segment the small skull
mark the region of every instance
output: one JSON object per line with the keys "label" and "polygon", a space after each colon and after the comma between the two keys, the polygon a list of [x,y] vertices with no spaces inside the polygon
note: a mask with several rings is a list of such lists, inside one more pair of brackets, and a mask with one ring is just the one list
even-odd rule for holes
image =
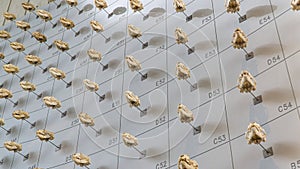
{"label": "small skull", "polygon": [[18,66],[11,64],[5,64],[4,66],[3,64],[3,69],[8,73],[14,74],[19,72],[19,70]]}
{"label": "small skull", "polygon": [[128,31],[129,35],[133,38],[137,38],[142,36],[142,34],[141,30],[133,25],[129,24],[128,27]]}
{"label": "small skull", "polygon": [[179,118],[182,124],[183,123],[189,123],[193,121],[194,119],[194,117],[192,111],[189,110],[185,105],[181,104],[179,104],[178,107],[177,111],[178,111]]}
{"label": "small skull", "polygon": [[12,115],[15,119],[20,120],[24,120],[29,118],[30,117],[29,113],[22,110],[17,110],[13,112]]}
{"label": "small skull", "polygon": [[176,64],[176,75],[179,80],[183,79],[184,80],[188,79],[189,77],[190,79],[190,72],[189,68],[184,65],[183,63],[179,62]]}
{"label": "small skull", "polygon": [[242,72],[239,77],[238,80],[238,88],[242,94],[243,93],[245,92],[247,93],[253,91],[257,90],[256,89],[256,82],[253,76],[247,71],[242,71]]}
{"label": "small skull", "polygon": [[7,89],[3,88],[0,88],[0,97],[1,99],[6,98],[4,99],[12,98],[13,94],[12,96],[12,92]]}
{"label": "small skull", "polygon": [[37,66],[42,64],[42,59],[40,57],[33,55],[27,55],[26,54],[25,59],[28,63],[32,65]]}
{"label": "small skull", "polygon": [[5,122],[3,118],[0,118],[0,126],[4,126],[5,124]]}
{"label": "small skull", "polygon": [[135,12],[137,11],[141,11],[143,9],[143,5],[140,0],[128,0],[130,1],[130,5],[131,9]]}
{"label": "small skull", "polygon": [[17,51],[20,52],[24,51],[25,49],[24,45],[18,42],[11,42],[10,45],[12,49]]}
{"label": "small skull", "polygon": [[240,4],[239,0],[225,0],[225,6],[228,13],[235,13],[239,11],[240,9]]}
{"label": "small skull", "polygon": [[22,89],[26,91],[32,92],[36,90],[36,86],[30,82],[26,81],[22,81],[19,83]]}
{"label": "small skull", "polygon": [[4,54],[0,52],[0,58],[1,60],[5,58],[5,55]]}
{"label": "small skull", "polygon": [[251,123],[248,126],[247,132],[245,134],[246,138],[248,142],[248,144],[252,144],[252,143],[256,144],[260,144],[261,142],[265,142],[266,140],[266,133],[264,129],[258,124],[255,122]]}
{"label": "small skull", "polygon": [[50,12],[43,10],[37,10],[36,12],[38,16],[46,22],[52,20],[52,16]]}
{"label": "small skull", "polygon": [[102,54],[94,49],[89,49],[87,52],[88,55],[91,60],[95,62],[96,61],[101,61],[102,59]]}
{"label": "small skull", "polygon": [[78,4],[78,0],[66,0],[67,4],[71,6],[71,7],[79,5]]}
{"label": "small skull", "polygon": [[102,26],[98,21],[94,20],[93,20],[89,22],[91,23],[90,24],[93,30],[97,32],[103,32],[104,30],[103,24]]}
{"label": "small skull", "polygon": [[76,165],[82,166],[81,167],[90,165],[90,158],[87,156],[81,153],[77,153],[72,155],[72,159]]}
{"label": "small skull", "polygon": [[92,91],[90,92],[95,92],[99,90],[99,85],[96,83],[88,79],[84,79],[83,82],[87,90]]}
{"label": "small skull", "polygon": [[95,6],[100,10],[106,8],[108,7],[106,6],[108,6],[106,1],[104,0],[94,0]]}
{"label": "small skull", "polygon": [[49,131],[40,129],[41,130],[37,130],[36,132],[36,136],[42,141],[47,141],[45,142],[52,140],[54,140],[54,133]]}
{"label": "small skull", "polygon": [[134,94],[133,92],[129,91],[125,91],[125,96],[130,107],[134,107],[132,106],[136,107],[140,106],[140,101],[139,97]]}
{"label": "small skull", "polygon": [[58,80],[64,79],[66,76],[66,75],[62,70],[52,67],[48,69],[50,70],[49,71],[54,78]]}
{"label": "small skull", "polygon": [[32,4],[28,2],[24,2],[23,1],[22,6],[24,9],[25,10],[30,11],[30,12],[35,10],[35,6]]}
{"label": "small skull", "polygon": [[234,48],[240,49],[243,48],[247,47],[248,39],[244,32],[241,29],[237,28],[234,33],[233,36],[232,44]]}
{"label": "small skull", "polygon": [[54,42],[57,48],[63,52],[67,50],[69,50],[69,46],[68,43],[61,40],[55,40]]}
{"label": "small skull", "polygon": [[72,29],[75,25],[73,21],[64,17],[60,17],[60,21],[64,28],[65,27],[67,29]]}
{"label": "small skull", "polygon": [[32,35],[35,39],[41,43],[46,42],[47,41],[47,37],[43,34],[39,32],[33,32]]}
{"label": "small skull", "polygon": [[12,141],[6,141],[8,142],[4,142],[4,144],[5,148],[9,151],[19,152],[22,151],[22,145]]}
{"label": "small skull", "polygon": [[198,164],[195,160],[189,159],[191,158],[187,155],[181,155],[178,160],[178,169],[198,169]]}
{"label": "small skull", "polygon": [[141,69],[141,65],[139,61],[132,56],[129,55],[125,57],[128,68],[132,71],[137,71]]}
{"label": "small skull", "polygon": [[186,10],[186,6],[183,0],[173,0],[173,5],[177,13],[178,12],[184,12]]}
{"label": "small skull", "polygon": [[94,120],[91,116],[90,117],[87,113],[81,112],[78,116],[80,120],[80,122],[86,126],[94,126],[95,125]]}
{"label": "small skull", "polygon": [[16,21],[16,26],[22,30],[26,31],[31,28],[30,24],[28,22],[22,21]]}
{"label": "small skull", "polygon": [[11,13],[5,12],[3,15],[6,20],[8,20],[12,21],[16,19],[16,16],[15,15]]}
{"label": "small skull", "polygon": [[298,11],[299,9],[300,11],[300,0],[292,0],[291,2],[291,6],[292,10]]}
{"label": "small skull", "polygon": [[61,107],[61,102],[54,97],[52,96],[47,96],[43,98],[43,100],[46,106],[53,109],[57,109]]}
{"label": "small skull", "polygon": [[138,141],[137,138],[132,135],[128,133],[123,133],[122,135],[122,139],[124,143],[127,147],[131,147],[136,146],[138,145]]}
{"label": "small skull", "polygon": [[175,36],[177,44],[184,44],[188,42],[188,38],[186,33],[180,28],[176,28],[175,32]]}
{"label": "small skull", "polygon": [[4,30],[1,30],[0,33],[0,38],[3,39],[7,40],[7,39],[11,38],[11,37],[10,33]]}

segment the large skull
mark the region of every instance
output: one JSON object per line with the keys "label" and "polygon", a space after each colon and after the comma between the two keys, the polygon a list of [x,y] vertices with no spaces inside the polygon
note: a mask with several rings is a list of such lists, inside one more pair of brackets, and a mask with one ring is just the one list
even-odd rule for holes
{"label": "large skull", "polygon": [[261,142],[265,142],[266,140],[266,135],[265,131],[260,125],[255,122],[251,123],[248,126],[247,132],[245,134],[246,138],[248,142],[248,144],[252,144],[252,143],[256,144],[260,144]]}
{"label": "large skull", "polygon": [[240,9],[240,4],[239,0],[225,0],[225,6],[228,13],[235,13],[239,11]]}
{"label": "large skull", "polygon": [[244,32],[241,29],[237,28],[234,33],[233,36],[233,38],[232,43],[233,47],[238,49],[247,47],[248,39]]}
{"label": "large skull", "polygon": [[256,82],[253,76],[247,71],[242,71],[242,72],[239,77],[238,80],[238,88],[242,94],[243,93],[245,92],[247,93],[253,91],[257,90],[256,89]]}

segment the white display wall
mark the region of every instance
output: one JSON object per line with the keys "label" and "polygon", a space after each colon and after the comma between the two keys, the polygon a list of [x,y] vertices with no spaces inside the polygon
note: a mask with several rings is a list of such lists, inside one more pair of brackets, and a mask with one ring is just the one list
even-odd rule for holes
{"label": "white display wall", "polygon": [[[54,96],[62,102],[61,112],[68,111],[64,118],[58,111],[46,107],[41,99],[36,99],[35,95],[22,90],[19,84],[19,78],[0,70],[0,84],[13,92],[13,101],[18,101],[18,105],[14,107],[12,103],[4,99],[0,99],[0,112],[6,123],[3,127],[11,130],[10,135],[0,128],[0,168],[5,169],[43,168],[52,169],[70,169],[81,168],[72,162],[71,155],[78,152],[88,155],[91,159],[90,169],[121,169],[132,168],[155,169],[177,168],[178,157],[182,154],[187,154],[199,163],[199,169],[300,169],[300,115],[299,111],[300,97],[300,81],[298,77],[300,70],[299,47],[300,35],[297,31],[300,27],[300,13],[290,10],[290,2],[279,0],[242,1],[240,14],[247,16],[247,20],[240,23],[238,14],[227,14],[222,0],[185,0],[188,15],[193,15],[193,19],[187,22],[184,13],[175,13],[172,0],[142,0],[144,7],[142,14],[131,9],[127,0],[107,0],[108,5],[105,11],[115,13],[109,18],[106,12],[95,8],[93,0],[79,0],[78,9],[84,11],[79,15],[77,9],[58,0],[41,8],[50,12],[53,16],[53,23],[58,23],[54,29],[49,22],[46,23],[30,11],[22,18],[16,18],[31,23],[30,32],[39,31],[48,37],[47,44],[52,44],[54,40],[60,39],[69,43],[70,48],[67,52],[77,58],[73,59],[65,52],[59,51],[54,45],[49,50],[46,44],[37,42],[30,34],[17,28],[14,22],[7,22],[1,29],[10,32],[12,41],[17,41],[24,44],[26,49],[23,53],[14,51],[6,40],[0,40],[0,51],[6,55],[4,61],[17,65],[20,69],[18,75],[35,84],[37,88],[36,93],[43,93],[43,96]],[[244,135],[250,122],[258,122],[267,131],[267,141],[261,144],[267,148],[272,147],[273,155],[265,158],[261,147],[257,145],[248,145]],[[241,94],[237,88],[237,79],[242,70],[248,70],[257,80],[257,89],[253,94],[262,96],[263,102],[255,105],[250,94]],[[67,88],[65,83],[52,77],[49,72],[44,72],[38,67],[31,66],[24,58],[26,54],[35,54],[43,59],[42,68],[56,67],[66,72],[66,81],[73,84]],[[233,31],[240,27],[250,39],[246,50],[254,53],[254,58],[246,60],[244,51],[233,48],[231,44]],[[192,124],[201,127],[201,133],[194,135],[192,126],[179,122],[177,108],[179,103],[184,104],[194,112],[195,119]],[[182,62],[191,69],[190,83],[196,84],[194,89],[188,82],[176,78],[176,62]],[[137,151],[124,145],[121,136],[124,131],[130,133],[138,138],[138,149],[147,153],[143,158]],[[148,109],[144,114],[135,108],[130,108],[124,96],[125,90],[130,90],[141,98],[141,109]],[[141,73],[147,74],[147,79],[141,80],[141,74],[129,70],[124,59],[130,54],[140,61],[142,66]],[[60,151],[49,143],[40,141],[35,134],[38,129],[45,129],[55,133],[54,143],[61,146]],[[95,128],[103,131],[100,135],[90,128],[80,124],[77,115],[81,112],[86,112],[95,119]],[[18,154],[6,150],[2,143],[12,140],[23,145],[22,154],[30,154],[26,161]],[[195,51],[189,54],[187,46],[176,43],[174,31],[178,26],[188,34],[189,40],[187,45]],[[99,84],[99,95],[105,95],[105,99],[99,102],[99,98],[95,93],[85,90],[82,79],[89,79]],[[128,35],[127,24],[133,24],[142,30],[142,35],[139,39],[144,43],[148,42],[148,47],[143,48],[141,43]],[[36,122],[36,126],[32,128],[27,122],[17,120],[11,116],[14,110],[23,110],[30,113],[29,122]],[[91,61],[86,53],[89,48],[95,49],[103,54],[102,65],[109,65],[105,71],[100,63]],[[73,30],[81,32],[77,37],[72,30],[67,30],[58,22],[62,16],[72,20],[76,25]],[[103,34],[109,41],[100,34],[92,30],[89,24],[91,20],[96,20],[104,26]],[[58,9],[56,4],[62,4]],[[150,15],[145,20],[143,16]]]}

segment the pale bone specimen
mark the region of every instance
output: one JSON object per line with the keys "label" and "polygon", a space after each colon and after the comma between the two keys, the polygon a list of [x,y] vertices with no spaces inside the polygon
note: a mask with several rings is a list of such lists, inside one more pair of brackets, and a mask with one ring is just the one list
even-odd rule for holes
{"label": "pale bone specimen", "polygon": [[240,9],[240,4],[239,0],[225,0],[225,6],[228,13],[235,13],[239,11]]}
{"label": "pale bone specimen", "polygon": [[12,151],[17,152],[22,151],[22,145],[12,141],[6,141],[8,142],[4,142],[4,144],[5,148],[9,151]]}
{"label": "pale bone specimen", "polygon": [[189,110],[185,105],[181,104],[179,104],[178,107],[177,111],[178,111],[179,118],[182,124],[183,123],[189,123],[193,121],[194,119],[194,117],[192,111]]}
{"label": "pale bone specimen", "polygon": [[141,11],[143,9],[143,5],[140,0],[130,0],[130,5],[131,9],[135,12],[137,11]]}
{"label": "pale bone specimen", "polygon": [[78,4],[78,0],[66,0],[67,4],[71,6],[71,7],[79,5]]}
{"label": "pale bone specimen", "polygon": [[84,79],[83,82],[87,90],[92,91],[90,92],[95,92],[99,89],[99,85],[96,83],[88,79]]}
{"label": "pale bone specimen", "polygon": [[33,32],[32,35],[35,39],[41,43],[46,42],[47,41],[47,37],[43,34],[39,32]]}
{"label": "pale bone specimen", "polygon": [[25,48],[23,44],[18,42],[11,42],[10,44],[11,48],[19,52],[26,50],[25,49]]}
{"label": "pale bone specimen", "polygon": [[46,142],[50,140],[54,140],[54,133],[49,131],[40,129],[41,130],[37,130],[36,132],[36,136],[42,141],[46,141]]}
{"label": "pale bone specimen", "polygon": [[4,59],[5,57],[6,56],[2,53],[0,53],[0,59]]}
{"label": "pale bone specimen", "polygon": [[243,93],[245,92],[247,93],[253,91],[257,90],[256,89],[256,82],[253,76],[248,71],[244,70],[245,71],[242,71],[238,79],[238,88],[242,94]]}
{"label": "pale bone specimen", "polygon": [[7,39],[11,38],[10,33],[4,30],[1,30],[0,33],[0,38],[7,40]]}
{"label": "pale bone specimen", "polygon": [[69,50],[69,46],[68,43],[61,40],[55,40],[54,42],[57,48],[62,51],[65,52],[63,51]]}
{"label": "pale bone specimen", "polygon": [[132,106],[136,107],[140,106],[140,101],[139,97],[134,94],[133,92],[129,91],[125,91],[125,96],[130,107],[134,107]]}
{"label": "pale bone specimen", "polygon": [[247,132],[245,134],[246,138],[248,142],[248,144],[252,144],[252,143],[256,144],[260,144],[261,142],[265,142],[266,140],[266,133],[264,129],[258,124],[255,122],[251,123],[248,126]]}
{"label": "pale bone specimen", "polygon": [[124,143],[127,147],[131,147],[136,146],[138,145],[138,141],[137,138],[132,135],[128,133],[123,133],[122,135],[122,139]]}
{"label": "pale bone specimen", "polygon": [[7,99],[8,98],[12,98],[12,92],[7,89],[3,88],[0,88],[0,98],[2,99],[3,98]]}
{"label": "pale bone specimen", "polygon": [[26,61],[30,64],[37,66],[37,65],[41,65],[42,63],[42,59],[40,57],[33,55],[26,55],[25,58]]}
{"label": "pale bone specimen", "polygon": [[88,166],[90,163],[90,158],[87,156],[81,153],[77,153],[72,155],[72,159],[76,165],[78,165],[82,167],[83,166]]}
{"label": "pale bone specimen", "polygon": [[52,109],[56,109],[61,107],[61,102],[54,97],[52,96],[47,96],[43,98],[43,100],[46,106],[52,108]]}
{"label": "pale bone specimen", "polygon": [[26,30],[30,29],[30,27],[31,27],[29,23],[24,21],[16,21],[16,26],[21,29],[25,31],[28,31]]}
{"label": "pale bone specimen", "polygon": [[178,169],[198,169],[198,164],[195,160],[189,159],[191,158],[187,155],[181,155],[178,160]]}
{"label": "pale bone specimen", "polygon": [[22,5],[23,8],[28,11],[34,11],[35,10],[35,6],[32,4],[28,2],[23,2]]}
{"label": "pale bone specimen", "polygon": [[50,12],[43,10],[37,10],[36,12],[38,16],[46,22],[52,20],[52,14]]}
{"label": "pale bone specimen", "polygon": [[180,28],[176,28],[175,32],[175,36],[177,44],[184,44],[188,42],[188,37],[186,33]]}
{"label": "pale bone specimen", "polygon": [[60,21],[63,26],[67,29],[72,29],[75,25],[73,21],[64,17],[60,17]]}
{"label": "pale bone specimen", "polygon": [[20,120],[24,120],[29,118],[30,116],[28,112],[21,110],[17,110],[13,112],[12,115],[15,119]]}
{"label": "pale bone specimen", "polygon": [[296,10],[296,11],[300,10],[300,0],[292,0],[291,2],[291,6],[292,10]]}
{"label": "pale bone specimen", "polygon": [[178,12],[183,12],[187,9],[186,8],[185,4],[183,0],[173,0],[173,5],[177,13]]}
{"label": "pale bone specimen", "polygon": [[50,70],[49,71],[54,78],[58,80],[63,79],[66,77],[66,74],[61,70],[57,68],[52,67],[48,69]]}
{"label": "pale bone specimen", "polygon": [[3,118],[0,118],[0,126],[4,126],[5,124],[5,122]]}
{"label": "pale bone specimen", "polygon": [[90,117],[87,113],[81,112],[78,116],[80,120],[80,122],[86,126],[94,126],[95,125],[94,120],[91,116]]}
{"label": "pale bone specimen", "polygon": [[188,79],[189,77],[190,79],[190,72],[189,68],[184,65],[183,63],[179,62],[177,62],[176,67],[176,75],[179,80],[183,79],[184,80]]}
{"label": "pale bone specimen", "polygon": [[22,89],[26,91],[32,92],[36,90],[36,86],[32,83],[27,81],[22,81],[19,83]]}
{"label": "pale bone specimen", "polygon": [[6,20],[8,20],[12,21],[16,19],[16,16],[15,15],[11,13],[5,12],[3,15]]}
{"label": "pale bone specimen", "polygon": [[95,6],[100,10],[106,8],[108,7],[106,6],[108,6],[106,1],[104,0],[94,0]]}
{"label": "pale bone specimen", "polygon": [[3,69],[8,73],[14,74],[19,72],[19,68],[16,66],[12,64],[5,64],[4,66],[3,64]]}
{"label": "pale bone specimen", "polygon": [[93,30],[97,32],[101,32],[105,30],[104,29],[103,25],[101,25],[98,21],[94,20],[90,21],[90,24]]}
{"label": "pale bone specimen", "polygon": [[128,31],[129,35],[133,38],[137,38],[142,36],[142,34],[141,30],[133,25],[129,24],[128,27]]}
{"label": "pale bone specimen", "polygon": [[238,28],[234,31],[232,43],[233,47],[238,49],[247,47],[248,39],[246,35],[241,29]]}
{"label": "pale bone specimen", "polygon": [[137,71],[141,69],[141,65],[139,61],[137,59],[130,55],[129,55],[125,57],[126,61],[126,62],[128,66],[128,68],[132,71]]}
{"label": "pale bone specimen", "polygon": [[92,61],[101,61],[102,59],[102,54],[94,49],[89,49],[87,52],[87,53],[89,57]]}

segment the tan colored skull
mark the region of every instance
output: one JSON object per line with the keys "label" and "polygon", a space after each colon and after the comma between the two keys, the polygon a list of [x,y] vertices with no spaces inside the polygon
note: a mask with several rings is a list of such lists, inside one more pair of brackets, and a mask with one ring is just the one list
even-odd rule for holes
{"label": "tan colored skull", "polygon": [[22,21],[16,21],[16,23],[17,27],[21,29],[22,30],[26,31],[31,28],[30,24],[28,22]]}
{"label": "tan colored skull", "polygon": [[178,107],[177,112],[178,110],[179,119],[181,123],[189,123],[193,121],[194,119],[194,117],[192,111],[191,111],[184,105],[183,104],[179,104]]}
{"label": "tan colored skull", "polygon": [[132,135],[128,133],[123,133],[122,135],[122,139],[124,143],[127,147],[131,147],[136,146],[138,145],[138,141],[137,138]]}
{"label": "tan colored skull", "polygon": [[57,48],[62,51],[65,52],[63,51],[69,50],[69,46],[68,43],[61,40],[55,40],[54,42]]}
{"label": "tan colored skull", "polygon": [[258,124],[255,122],[251,123],[248,126],[247,132],[245,134],[246,138],[248,142],[248,144],[260,144],[261,142],[265,142],[266,140],[266,133],[264,129]]}
{"label": "tan colored skull", "polygon": [[35,10],[35,6],[32,4],[28,2],[23,2],[22,5],[23,8],[28,11],[34,11]]}
{"label": "tan colored skull", "polygon": [[16,16],[14,14],[6,12],[4,12],[3,15],[6,20],[8,20],[12,21],[16,19]]}
{"label": "tan colored skull", "polygon": [[184,44],[188,42],[188,37],[186,33],[180,28],[176,28],[175,33],[175,37],[177,44]]}
{"label": "tan colored skull", "polygon": [[79,5],[78,4],[78,0],[66,0],[67,4],[71,6],[71,7]]}
{"label": "tan colored skull", "polygon": [[300,0],[292,0],[291,2],[291,6],[292,10],[298,11],[299,9],[300,11]]}
{"label": "tan colored skull", "polygon": [[87,90],[92,91],[90,92],[95,92],[99,90],[99,85],[95,82],[92,81],[88,79],[84,79],[83,82]]}
{"label": "tan colored skull", "polygon": [[22,89],[26,91],[32,92],[36,90],[36,86],[32,83],[27,81],[22,81],[19,83]]}
{"label": "tan colored skull", "polygon": [[41,130],[37,130],[36,132],[36,136],[42,141],[47,141],[45,142],[52,140],[54,140],[54,133],[49,131],[40,129]]}
{"label": "tan colored skull", "polygon": [[245,70],[244,72],[243,70],[238,79],[238,89],[239,89],[241,93],[245,93],[246,91],[246,93],[251,92],[256,90],[256,82],[254,78],[250,73],[251,72],[249,72]]}
{"label": "tan colored skull", "polygon": [[23,44],[18,42],[11,42],[10,45],[12,49],[17,51],[20,52],[25,50],[25,48]]}
{"label": "tan colored skull", "polygon": [[177,13],[178,12],[184,12],[186,10],[186,6],[183,0],[173,0],[173,5]]}
{"label": "tan colored skull", "polygon": [[143,9],[143,5],[140,0],[128,0],[130,1],[130,5],[131,9],[135,12],[137,11],[141,11]]}
{"label": "tan colored skull", "polygon": [[12,141],[6,141],[8,142],[4,142],[4,144],[5,148],[9,151],[18,152],[22,151],[22,145]]}
{"label": "tan colored skull", "polygon": [[3,88],[0,88],[0,97],[1,99],[6,98],[4,99],[11,98],[12,98],[13,94],[12,96],[12,92],[7,89]]}
{"label": "tan colored skull", "polygon": [[46,22],[52,20],[52,14],[50,12],[43,10],[37,10],[36,12],[39,17]]}
{"label": "tan colored skull", "polygon": [[129,24],[128,27],[128,31],[129,35],[133,38],[137,38],[142,36],[142,34],[141,30],[133,25]]}
{"label": "tan colored skull", "polygon": [[140,101],[139,97],[134,94],[133,92],[129,91],[125,91],[125,96],[130,107],[134,107],[132,106],[136,107],[140,106]]}
{"label": "tan colored skull", "polygon": [[55,79],[60,80],[65,78],[66,76],[66,74],[61,70],[57,68],[52,67],[50,68],[49,69],[50,74],[55,78]]}
{"label": "tan colored skull", "polygon": [[7,40],[7,39],[11,38],[11,37],[10,33],[4,30],[1,30],[0,33],[0,38],[3,39]]}
{"label": "tan colored skull", "polygon": [[137,59],[130,55],[129,55],[125,57],[128,68],[132,71],[137,71],[141,69],[141,65],[139,61]]}
{"label": "tan colored skull", "polygon": [[94,126],[95,125],[94,120],[91,116],[90,117],[87,113],[81,112],[78,116],[80,120],[80,122],[86,126]]}
{"label": "tan colored skull", "polygon": [[240,8],[240,4],[239,0],[225,0],[225,4],[226,10],[228,13],[234,13],[239,12]]}
{"label": "tan colored skull", "polygon": [[75,25],[73,21],[64,17],[60,17],[60,21],[64,28],[65,26],[66,29],[70,29],[74,27]]}
{"label": "tan colored skull", "polygon": [[90,163],[90,158],[87,156],[81,153],[77,153],[72,155],[72,159],[76,165],[82,166],[81,167],[90,165],[91,161]]}
{"label": "tan colored skull", "polygon": [[103,24],[102,26],[98,21],[94,20],[93,20],[89,22],[91,23],[90,24],[93,30],[97,32],[103,32],[104,30]]}
{"label": "tan colored skull", "polygon": [[12,115],[15,119],[20,120],[24,120],[29,118],[30,116],[28,112],[21,110],[17,110],[13,112]]}
{"label": "tan colored skull", "polygon": [[11,64],[5,64],[4,66],[3,64],[3,69],[8,73],[14,74],[19,72],[19,70],[18,66]]}
{"label": "tan colored skull", "polygon": [[92,61],[101,61],[102,59],[102,54],[98,51],[97,51],[94,49],[89,49],[87,52],[87,53],[89,57]]}
{"label": "tan colored skull", "polygon": [[42,64],[42,59],[40,57],[33,55],[27,55],[26,54],[25,59],[28,63],[32,65],[37,66]]}
{"label": "tan colored skull", "polygon": [[43,34],[39,32],[33,32],[32,35],[35,39],[41,43],[46,42],[47,41],[47,37]]}
{"label": "tan colored skull", "polygon": [[183,79],[184,80],[188,79],[189,77],[190,79],[190,69],[183,64],[184,63],[178,62],[176,65],[176,75],[179,80]]}
{"label": "tan colored skull", "polygon": [[43,98],[43,100],[46,106],[53,109],[57,109],[61,107],[61,102],[54,97],[52,96],[47,96]]}
{"label": "tan colored skull", "polygon": [[198,169],[198,164],[195,160],[189,159],[191,158],[187,155],[181,155],[178,160],[178,169]]}
{"label": "tan colored skull", "polygon": [[106,1],[104,0],[94,0],[95,5],[99,10],[107,8],[107,6],[108,6]]}
{"label": "tan colored skull", "polygon": [[233,36],[232,44],[234,48],[240,49],[243,48],[247,47],[248,39],[244,32],[241,29],[237,28],[234,33]]}

